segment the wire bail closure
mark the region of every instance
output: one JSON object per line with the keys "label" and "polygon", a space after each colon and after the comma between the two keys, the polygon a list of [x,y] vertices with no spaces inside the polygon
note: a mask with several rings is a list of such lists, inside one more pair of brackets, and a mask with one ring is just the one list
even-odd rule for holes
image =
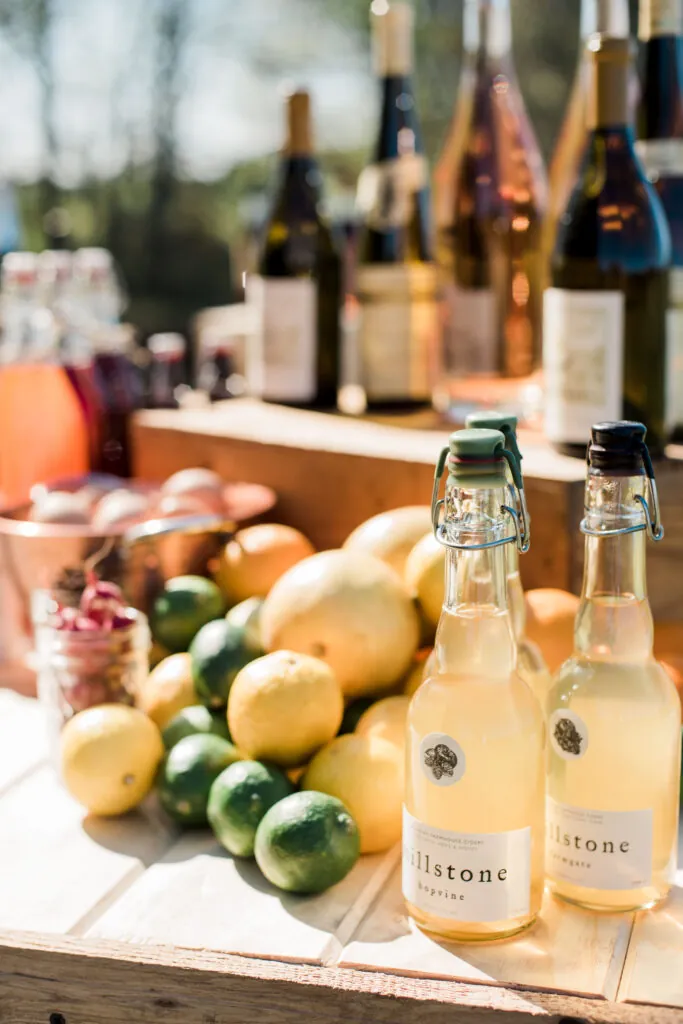
{"label": "wire bail closure", "polygon": [[447,446],[442,449],[437,462],[434,479],[431,507],[433,531],[437,540],[444,545],[452,548],[464,550],[481,550],[495,547],[510,543],[516,543],[519,553],[526,553],[530,546],[529,519],[522,475],[516,456],[507,449],[501,448],[498,453],[507,461],[514,482],[508,485],[511,497],[511,505],[501,505],[501,510],[512,518],[515,530],[514,535],[481,544],[458,544],[447,536],[445,519],[441,515],[445,505],[445,498],[439,498],[440,484],[451,449]]}
{"label": "wire bail closure", "polygon": [[660,542],[664,536],[664,529],[661,520],[660,506],[657,487],[654,474],[654,470],[649,451],[645,443],[641,444],[641,456],[645,471],[649,493],[649,498],[639,494],[635,496],[635,501],[641,505],[645,516],[645,521],[639,524],[610,530],[595,530],[588,526],[587,517],[583,518],[580,524],[580,530],[584,535],[600,537],[609,537],[629,534],[645,530],[653,542]]}

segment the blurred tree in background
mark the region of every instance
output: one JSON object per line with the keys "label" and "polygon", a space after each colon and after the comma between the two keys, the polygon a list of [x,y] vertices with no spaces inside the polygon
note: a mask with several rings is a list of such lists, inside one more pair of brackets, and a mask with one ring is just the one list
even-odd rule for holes
{"label": "blurred tree in background", "polygon": [[[355,182],[372,146],[378,103],[370,62],[369,0],[206,0],[0,0],[0,181],[14,184],[20,244],[28,248],[104,244],[114,251],[130,293],[129,316],[145,334],[155,330],[184,329],[197,308],[231,301],[253,256],[255,233],[265,212],[276,152],[281,140],[281,106],[284,86],[304,84],[314,93],[317,138],[331,210],[338,220],[352,217]],[[515,59],[521,85],[545,155],[550,155],[576,65],[580,0],[512,0]],[[462,0],[415,0],[417,83],[425,142],[431,159],[436,157],[453,110],[461,60]],[[11,237],[12,204],[0,195],[0,240]]]}

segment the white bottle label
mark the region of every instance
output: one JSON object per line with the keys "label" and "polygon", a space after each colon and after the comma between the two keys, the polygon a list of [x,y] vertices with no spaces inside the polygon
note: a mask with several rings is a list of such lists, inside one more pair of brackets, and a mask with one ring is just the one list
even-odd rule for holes
{"label": "white bottle label", "polygon": [[638,36],[643,42],[653,37],[668,35],[680,35],[683,31],[683,0],[640,0]]}
{"label": "white bottle label", "polygon": [[428,166],[425,156],[417,153],[406,153],[398,158],[367,166],[360,174],[357,189],[357,206],[368,226],[377,231],[386,231],[407,225],[413,214],[415,194],[428,185]]}
{"label": "white bottle label", "polygon": [[529,913],[531,874],[531,827],[498,833],[474,834],[454,832],[427,825],[415,818],[404,807],[402,886],[405,900],[426,913],[459,921],[478,922],[502,921]]}
{"label": "white bottle label", "polygon": [[497,373],[499,360],[497,350],[497,305],[495,292],[491,289],[464,289],[451,282],[444,290],[446,320],[445,335],[445,353],[448,371],[460,377]]}
{"label": "white bottle label", "polygon": [[653,813],[651,809],[615,812],[581,808],[561,803],[548,796],[546,811],[547,844],[546,849],[546,871],[550,878],[586,888],[609,890],[627,890],[641,888],[652,884],[653,828]]}
{"label": "white bottle label", "polygon": [[624,295],[618,291],[584,291],[549,288],[544,292],[544,369],[546,400],[545,420],[546,434],[551,441],[570,443],[587,443],[592,425],[598,421],[622,419],[623,405],[623,363]]}
{"label": "white bottle label", "polygon": [[576,713],[564,708],[558,708],[550,716],[548,723],[548,735],[553,749],[558,756],[564,760],[573,761],[585,756],[589,743],[588,729],[583,719]]}
{"label": "white bottle label", "polygon": [[661,178],[683,177],[683,139],[669,138],[662,139],[650,139],[637,141],[635,147],[638,155],[650,180],[654,182]]}
{"label": "white bottle label", "polygon": [[683,425],[683,268],[673,268],[670,272],[670,306],[667,312],[666,334],[667,340],[666,410],[666,421],[668,428]]}
{"label": "white bottle label", "polygon": [[403,399],[430,400],[438,341],[438,309],[436,297],[437,282],[436,269],[432,264],[370,264],[358,268],[357,284],[360,306],[358,342],[363,383],[369,399]]}
{"label": "white bottle label", "polygon": [[317,365],[317,284],[311,278],[269,278],[253,275],[248,278],[246,291],[247,303],[255,309],[256,330],[246,353],[246,375],[250,392],[268,400],[297,401],[309,401],[315,396]]}

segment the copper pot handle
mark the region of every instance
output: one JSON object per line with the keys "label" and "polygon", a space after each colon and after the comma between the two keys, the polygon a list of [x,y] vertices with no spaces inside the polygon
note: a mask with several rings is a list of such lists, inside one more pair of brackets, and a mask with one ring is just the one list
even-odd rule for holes
{"label": "copper pot handle", "polygon": [[217,515],[196,515],[169,519],[161,519],[151,520],[134,526],[125,531],[120,539],[123,546],[127,548],[141,542],[176,533],[191,535],[206,533],[224,534],[227,541],[236,531],[236,523]]}

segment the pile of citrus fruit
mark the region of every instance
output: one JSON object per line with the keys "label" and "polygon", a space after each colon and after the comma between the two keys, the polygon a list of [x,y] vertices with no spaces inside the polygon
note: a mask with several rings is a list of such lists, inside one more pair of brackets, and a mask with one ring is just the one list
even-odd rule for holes
{"label": "pile of citrus fruit", "polygon": [[[132,809],[154,789],[166,814],[182,828],[210,827],[226,850],[235,857],[255,857],[264,875],[276,886],[296,892],[319,892],[343,878],[361,854],[386,850],[400,840],[404,773],[404,732],[410,697],[423,678],[443,600],[444,551],[433,539],[429,508],[415,505],[378,515],[355,530],[341,549],[317,553],[301,532],[276,523],[242,529],[226,546],[212,580],[190,575],[170,580],[156,600],[151,617],[155,663],[133,706],[103,705],[78,713],[62,730],[62,775],[69,790],[92,814],[117,815]],[[529,594],[529,627],[552,667],[571,653],[576,597],[546,590],[540,600]]]}

